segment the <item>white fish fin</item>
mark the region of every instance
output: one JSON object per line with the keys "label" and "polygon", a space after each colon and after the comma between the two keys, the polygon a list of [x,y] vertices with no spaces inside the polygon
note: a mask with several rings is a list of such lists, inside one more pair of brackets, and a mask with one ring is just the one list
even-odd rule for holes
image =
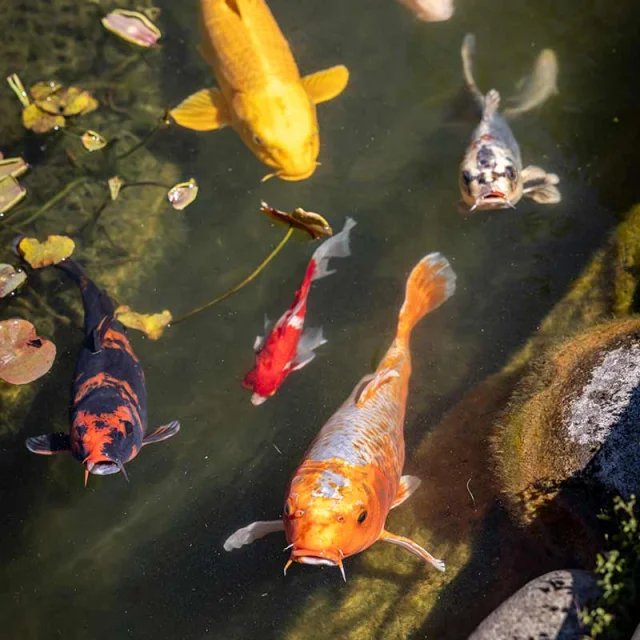
{"label": "white fish fin", "polygon": [[355,401],[357,407],[360,408],[377,393],[380,388],[392,380],[401,376],[395,369],[389,369],[385,368],[375,373],[373,377],[366,386],[362,388],[358,396]]}
{"label": "white fish fin", "polygon": [[299,370],[314,359],[316,355],[314,350],[327,342],[323,335],[323,331],[321,327],[319,328],[311,328],[304,330],[300,338],[294,360],[290,364],[292,370]]}
{"label": "white fish fin", "polygon": [[548,173],[541,168],[536,166],[528,166],[522,172],[522,176],[524,184],[523,194],[536,202],[544,204],[554,204],[561,201],[561,194],[555,185],[559,184],[560,180],[558,174]]}
{"label": "white fish fin", "polygon": [[226,552],[236,549],[238,549],[255,541],[256,540],[274,532],[284,531],[284,522],[281,520],[273,521],[256,521],[249,525],[238,530],[226,539],[223,546]]}
{"label": "white fish fin", "polygon": [[525,196],[533,200],[538,203],[545,204],[555,204],[561,202],[562,199],[561,194],[556,186],[547,184],[541,184],[543,185],[536,186],[529,189],[525,192]]}
{"label": "white fish fin", "polygon": [[378,540],[399,546],[433,565],[438,571],[445,572],[445,563],[441,560],[435,558],[421,546],[407,538],[395,535],[383,530]]}
{"label": "white fish fin", "polygon": [[348,217],[342,231],[322,243],[314,253],[312,257],[316,264],[316,269],[312,277],[312,281],[331,275],[335,270],[328,270],[328,262],[331,258],[346,257],[350,255],[349,238],[350,230],[357,224],[354,220]]}
{"label": "white fish fin", "polygon": [[500,95],[498,91],[492,88],[486,95],[484,101],[484,106],[482,118],[482,121],[486,123],[490,122],[493,118],[498,110],[500,103]]}
{"label": "white fish fin", "polygon": [[265,339],[264,336],[256,336],[253,346],[254,353],[255,352],[259,352],[262,348],[264,344]]}
{"label": "white fish fin", "polygon": [[481,92],[477,86],[473,74],[473,59],[475,55],[475,48],[476,40],[475,35],[470,33],[465,35],[461,49],[461,54],[464,80],[467,87],[478,103],[484,103],[484,98]]}
{"label": "white fish fin", "polygon": [[392,509],[398,506],[408,499],[412,494],[421,484],[421,480],[414,476],[405,475],[401,477],[399,487],[394,501],[390,508]]}

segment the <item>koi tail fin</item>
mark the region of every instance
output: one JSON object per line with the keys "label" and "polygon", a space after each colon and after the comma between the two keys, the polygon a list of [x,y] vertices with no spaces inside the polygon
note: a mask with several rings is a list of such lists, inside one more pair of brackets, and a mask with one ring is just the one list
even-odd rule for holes
{"label": "koi tail fin", "polygon": [[66,273],[70,278],[76,282],[81,292],[85,316],[85,332],[88,336],[100,323],[105,317],[109,318],[114,316],[115,311],[113,302],[106,292],[100,290],[97,286],[86,274],[80,264],[68,258],[54,265],[59,269]]}
{"label": "koi tail fin", "polygon": [[473,71],[473,61],[475,54],[476,39],[474,34],[469,33],[465,35],[461,49],[461,54],[464,80],[467,88],[474,98],[479,107],[482,107],[484,103],[484,97],[482,93],[479,89],[475,81]]}
{"label": "koi tail fin", "polygon": [[328,263],[331,258],[347,257],[350,255],[349,236],[350,231],[357,223],[351,218],[347,218],[343,230],[321,244],[312,256],[312,261],[314,264],[314,271],[311,280],[317,280],[332,274],[336,271],[328,269]]}
{"label": "koi tail fin", "polygon": [[455,290],[456,276],[447,259],[441,253],[431,253],[423,258],[413,269],[407,281],[405,300],[400,312],[396,338],[400,341],[407,342],[414,326],[428,313],[434,310],[452,296]]}

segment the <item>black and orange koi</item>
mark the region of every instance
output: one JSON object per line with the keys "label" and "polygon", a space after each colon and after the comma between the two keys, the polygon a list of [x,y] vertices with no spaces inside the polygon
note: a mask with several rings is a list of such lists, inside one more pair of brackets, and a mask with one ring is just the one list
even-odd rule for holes
{"label": "black and orange koi", "polygon": [[164,440],[178,433],[181,425],[176,420],[146,435],[147,421],[147,397],[143,369],[128,340],[124,326],[116,319],[113,301],[88,278],[79,264],[69,258],[56,265],[77,283],[81,291],[84,309],[85,340],[79,356],[73,386],[70,434],[56,433],[27,438],[26,447],[34,453],[47,455],[68,452],[85,467],[85,487],[89,474],[106,475],[120,472],[128,479],[124,465],[132,460],[144,445]]}

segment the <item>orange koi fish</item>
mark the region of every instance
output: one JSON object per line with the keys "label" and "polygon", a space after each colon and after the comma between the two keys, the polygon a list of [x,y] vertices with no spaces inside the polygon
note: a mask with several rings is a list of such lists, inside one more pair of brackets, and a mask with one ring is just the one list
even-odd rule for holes
{"label": "orange koi fish", "polygon": [[454,293],[456,277],[447,260],[438,252],[424,257],[414,268],[407,282],[405,300],[399,315],[396,337],[375,372],[362,379],[345,402],[323,427],[307,452],[302,463],[294,473],[287,489],[282,520],[255,522],[235,532],[224,543],[225,550],[237,549],[269,533],[284,530],[291,553],[284,572],[294,561],[304,564],[338,566],[344,576],[343,559],[362,551],[378,541],[399,545],[444,572],[444,564],[412,540],[387,532],[384,527],[389,511],[406,500],[420,484],[419,478],[401,475],[405,459],[403,427],[411,366],[409,343],[411,331],[422,317],[442,304]]}
{"label": "orange koi fish", "polygon": [[[321,328],[303,330],[307,306],[307,300],[312,282],[332,274],[327,265],[331,258],[350,256],[349,241],[349,233],[356,223],[351,218],[347,218],[343,230],[320,245],[313,255],[307,267],[301,287],[296,293],[292,304],[278,321],[268,336],[257,336],[254,343],[255,367],[247,373],[243,381],[243,386],[254,392],[250,400],[254,406],[260,405],[269,397],[274,395],[289,374],[304,367],[316,357],[314,350],[326,342]],[[268,322],[265,320],[265,334],[268,330]]]}
{"label": "orange koi fish", "polygon": [[88,278],[79,264],[69,258],[56,265],[76,282],[81,290],[85,315],[85,341],[80,353],[74,381],[70,434],[56,433],[27,438],[26,447],[34,453],[47,455],[68,452],[85,466],[85,487],[89,474],[108,475],[120,472],[128,479],[124,466],[135,457],[143,446],[166,439],[178,433],[181,425],[176,420],[147,435],[147,398],[143,370],[128,340],[124,326],[115,318],[113,302],[106,293],[99,290],[93,281]]}
{"label": "orange koi fish", "polygon": [[319,134],[315,105],[338,96],[347,85],[349,74],[345,66],[336,66],[301,78],[288,43],[264,0],[199,0],[203,35],[201,52],[212,68],[220,89],[203,89],[192,95],[170,112],[171,117],[181,126],[198,131],[210,131],[229,125],[233,127],[250,150],[264,163],[275,170],[262,180],[273,176],[292,181],[308,178],[315,172],[319,150]]}

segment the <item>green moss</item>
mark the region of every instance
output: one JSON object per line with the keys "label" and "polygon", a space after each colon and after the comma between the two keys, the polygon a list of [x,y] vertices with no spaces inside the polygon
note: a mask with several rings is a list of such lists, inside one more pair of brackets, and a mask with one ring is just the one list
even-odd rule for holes
{"label": "green moss", "polygon": [[611,532],[606,536],[608,550],[597,556],[596,572],[599,577],[598,584],[602,591],[600,597],[580,611],[580,620],[590,630],[587,637],[592,639],[604,637],[611,640],[626,640],[631,637],[637,623],[637,613],[640,607],[640,510],[634,495],[626,502],[619,496],[615,498],[612,511],[601,516],[611,527]]}

